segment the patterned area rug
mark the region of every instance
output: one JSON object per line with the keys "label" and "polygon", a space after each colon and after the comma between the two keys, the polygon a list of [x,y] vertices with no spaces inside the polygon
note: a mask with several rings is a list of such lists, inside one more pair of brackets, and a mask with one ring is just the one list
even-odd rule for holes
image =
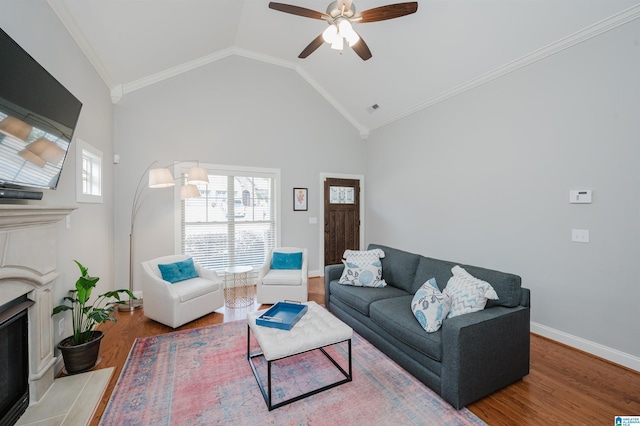
{"label": "patterned area rug", "polygon": [[[352,342],[353,381],[281,407],[269,412],[247,359],[247,326],[245,320],[229,323],[170,333],[136,340],[101,421],[101,425],[196,425],[227,424],[326,425],[349,424],[404,425],[483,425],[482,421],[466,409],[457,411],[436,394],[397,365],[355,332]],[[319,350],[272,363],[273,402],[277,402],[344,378]],[[329,347],[331,355],[347,370],[347,343]],[[254,359],[260,376],[266,385],[267,368],[262,356]],[[252,353],[258,352],[259,348],[252,337]]]}

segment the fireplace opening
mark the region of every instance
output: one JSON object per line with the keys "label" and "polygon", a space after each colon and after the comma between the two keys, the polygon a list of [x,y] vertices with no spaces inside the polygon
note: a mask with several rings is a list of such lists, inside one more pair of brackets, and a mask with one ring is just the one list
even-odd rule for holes
{"label": "fireplace opening", "polygon": [[28,309],[33,303],[26,295],[0,306],[0,426],[11,425],[15,424],[20,417],[26,410],[29,404],[29,386],[28,382],[29,376],[28,331]]}

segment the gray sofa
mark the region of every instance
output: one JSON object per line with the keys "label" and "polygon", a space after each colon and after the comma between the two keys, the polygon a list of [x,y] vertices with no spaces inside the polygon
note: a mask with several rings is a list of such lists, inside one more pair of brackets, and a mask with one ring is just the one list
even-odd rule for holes
{"label": "gray sofa", "polygon": [[[371,244],[369,250],[377,248],[384,250],[385,256],[382,260],[382,275],[388,286],[381,288],[358,287],[338,284],[344,265],[330,265],[325,267],[325,304],[330,311],[457,409],[461,408],[494,392],[520,379],[529,373],[530,351],[530,290],[521,287],[521,277],[512,274],[430,258],[381,245]],[[439,287],[443,289],[452,275],[451,268],[459,264],[472,275],[491,284],[499,296],[499,300],[489,300],[484,310],[446,319],[440,330],[428,334],[416,320],[411,309],[413,294],[429,279],[435,277]]]}

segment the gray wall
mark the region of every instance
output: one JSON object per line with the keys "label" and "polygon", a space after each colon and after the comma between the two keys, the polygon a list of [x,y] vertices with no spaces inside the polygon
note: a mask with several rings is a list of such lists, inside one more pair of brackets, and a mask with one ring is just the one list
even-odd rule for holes
{"label": "gray wall", "polygon": [[[80,272],[72,260],[77,259],[88,267],[92,275],[102,277],[99,284],[101,292],[113,287],[113,165],[111,161],[113,153],[113,108],[108,89],[46,2],[36,1],[3,0],[0,9],[0,26],[6,32],[83,103],[82,109],[74,140],[65,163],[57,191],[45,191],[43,200],[32,204],[79,207],[71,214],[71,227],[67,230],[62,222],[58,226],[58,246],[57,261],[60,274],[55,287],[54,303],[58,303],[74,285]],[[103,204],[76,204],[76,171],[75,138],[80,138],[104,153],[103,171]],[[62,338],[71,335],[71,322],[67,320]],[[55,342],[62,339],[54,328]]]}
{"label": "gray wall", "polygon": [[[363,144],[357,131],[302,78],[292,70],[237,56],[232,56],[126,95],[116,107],[115,148],[122,161],[116,167],[116,272],[119,281],[127,282],[128,264],[128,242],[131,208],[135,185],[148,165],[156,159],[162,166],[181,160],[198,160],[205,163],[225,165],[276,168],[281,169],[282,235],[281,245],[308,247],[310,259],[310,271],[318,271],[319,224],[309,225],[309,217],[318,217],[319,177],[321,172],[364,174]],[[171,190],[147,190],[148,198],[140,211],[136,224],[134,288],[139,289],[140,261],[175,252],[173,194]],[[307,187],[309,191],[309,212],[293,212],[292,191],[293,187]]]}
{"label": "gray wall", "polygon": [[[367,242],[382,243],[434,257],[508,271],[522,276],[524,285],[532,290],[532,330],[639,368],[640,344],[637,313],[640,290],[637,267],[640,254],[640,200],[637,186],[640,181],[640,83],[640,22],[634,21],[374,132],[367,142]],[[568,204],[571,189],[593,189],[593,203],[584,205]],[[571,228],[590,229],[590,244],[571,242]]]}

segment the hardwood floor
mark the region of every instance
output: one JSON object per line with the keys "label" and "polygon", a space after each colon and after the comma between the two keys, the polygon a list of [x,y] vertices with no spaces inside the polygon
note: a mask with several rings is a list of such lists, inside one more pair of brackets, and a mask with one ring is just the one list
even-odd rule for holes
{"label": "hardwood floor", "polygon": [[[630,370],[536,335],[531,334],[531,363],[530,374],[523,379],[467,407],[471,411],[490,425],[613,425],[615,415],[640,415],[640,373]],[[135,338],[167,333],[175,330],[145,318],[142,309],[131,313],[121,311],[116,314],[118,321],[101,325],[99,329],[105,332],[100,353],[102,360],[98,368],[114,367],[115,371],[91,424],[97,425],[124,365]],[[214,313],[185,325],[176,330],[187,329],[244,319],[247,313],[260,307],[256,304],[247,308],[234,309],[222,308]],[[310,278],[309,298],[319,303],[324,303],[324,282],[322,277]]]}

